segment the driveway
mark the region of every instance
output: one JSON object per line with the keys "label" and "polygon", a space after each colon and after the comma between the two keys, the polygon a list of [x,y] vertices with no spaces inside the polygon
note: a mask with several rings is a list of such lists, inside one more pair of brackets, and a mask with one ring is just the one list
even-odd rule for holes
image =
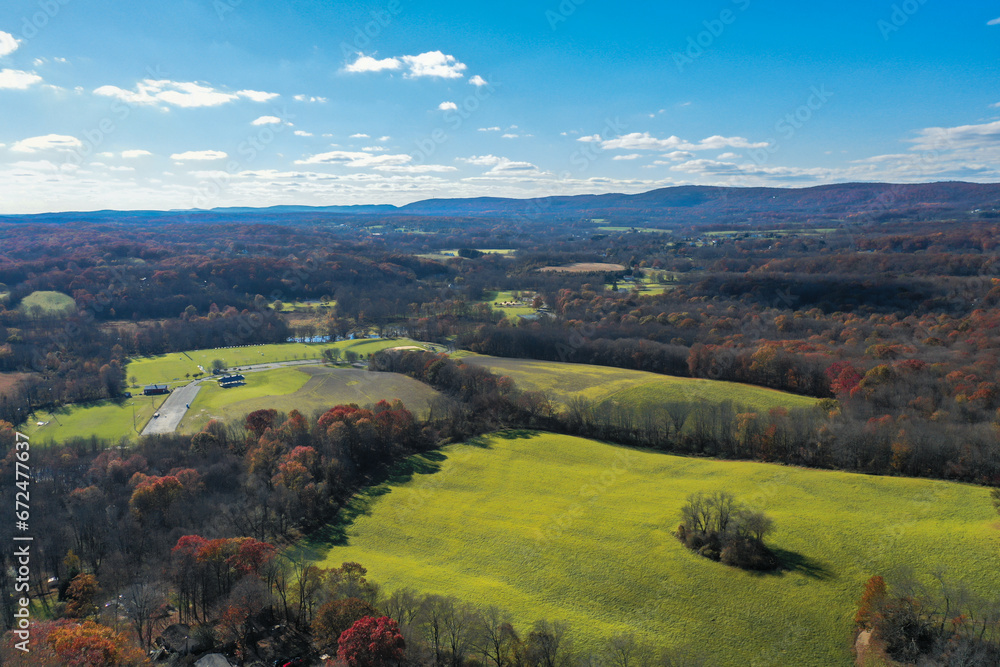
{"label": "driveway", "polygon": [[141,435],[165,434],[174,432],[187,412],[187,405],[192,402],[200,390],[200,381],[196,381],[184,386],[174,389],[159,409],[159,418],[151,418]]}
{"label": "driveway", "polygon": [[[202,382],[210,382],[216,380],[213,375],[174,389],[159,409],[159,417],[151,419],[141,433],[144,436],[149,435],[174,433],[188,410],[187,406],[192,403],[200,390]],[[228,369],[226,373],[238,373],[265,371],[291,366],[315,365],[322,364],[322,360],[312,359],[270,363],[242,366],[237,369]]]}

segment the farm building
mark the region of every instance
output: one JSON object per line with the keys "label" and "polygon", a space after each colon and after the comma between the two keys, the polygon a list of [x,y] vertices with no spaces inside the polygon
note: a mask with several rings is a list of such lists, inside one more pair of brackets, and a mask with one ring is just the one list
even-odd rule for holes
{"label": "farm building", "polygon": [[158,395],[162,395],[170,393],[169,386],[165,384],[153,384],[145,386],[143,391],[144,395],[149,396]]}
{"label": "farm building", "polygon": [[233,375],[227,375],[219,378],[218,383],[221,387],[226,388],[245,385],[245,377],[240,374],[235,374]]}

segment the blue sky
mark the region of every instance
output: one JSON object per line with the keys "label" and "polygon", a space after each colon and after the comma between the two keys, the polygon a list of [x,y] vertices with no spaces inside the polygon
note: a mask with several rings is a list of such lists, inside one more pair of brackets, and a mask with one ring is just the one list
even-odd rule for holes
{"label": "blue sky", "polygon": [[579,0],[491,3],[399,0],[343,1],[173,0],[127,2],[102,0],[8,0],[0,10],[0,213],[72,210],[379,203],[401,204],[430,197],[513,196],[641,191],[677,184],[804,186],[844,181],[1000,181],[1000,2],[938,0],[806,2],[751,0],[645,3]]}

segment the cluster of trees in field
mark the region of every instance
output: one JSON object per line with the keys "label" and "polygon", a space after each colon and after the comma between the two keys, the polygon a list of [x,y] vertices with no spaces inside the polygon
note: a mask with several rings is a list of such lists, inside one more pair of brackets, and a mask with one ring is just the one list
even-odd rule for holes
{"label": "cluster of trees in field", "polygon": [[747,570],[766,571],[776,569],[780,564],[779,560],[764,543],[764,537],[774,531],[774,521],[761,511],[744,506],[729,492],[720,491],[710,494],[702,492],[690,495],[681,510],[682,521],[677,530],[677,537],[690,549],[707,558]]}

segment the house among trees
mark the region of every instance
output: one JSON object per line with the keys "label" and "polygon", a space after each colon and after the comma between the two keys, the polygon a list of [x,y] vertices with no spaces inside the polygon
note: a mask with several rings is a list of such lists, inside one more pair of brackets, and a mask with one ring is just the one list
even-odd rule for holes
{"label": "house among trees", "polygon": [[170,393],[169,386],[165,384],[152,384],[144,387],[144,391],[143,392],[146,396],[163,395]]}

